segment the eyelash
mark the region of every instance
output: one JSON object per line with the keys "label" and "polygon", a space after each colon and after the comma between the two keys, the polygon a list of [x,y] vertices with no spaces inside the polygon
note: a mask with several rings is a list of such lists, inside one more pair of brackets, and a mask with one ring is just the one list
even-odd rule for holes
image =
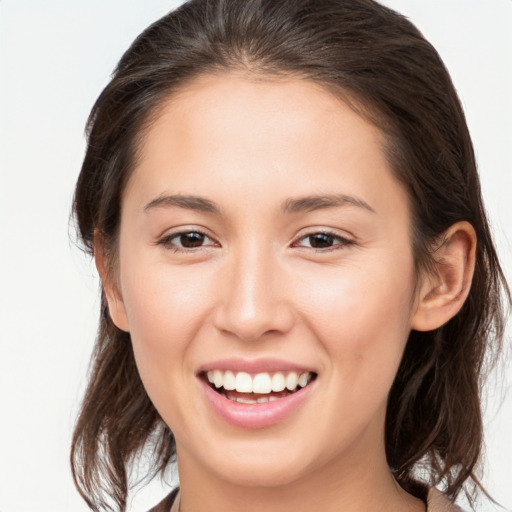
{"label": "eyelash", "polygon": [[[298,241],[305,240],[312,237],[320,235],[330,237],[334,240],[337,240],[338,242],[331,246],[326,248],[316,248],[309,246],[313,250],[318,253],[323,253],[340,250],[355,243],[354,241],[329,231],[322,230],[306,234],[298,239]],[[294,242],[293,246],[297,246],[297,242]],[[305,247],[300,245],[297,247]]]}
{"label": "eyelash", "polygon": [[213,241],[207,234],[202,231],[198,229],[193,229],[170,234],[166,236],[159,241],[157,243],[174,252],[192,252],[205,247],[204,245],[190,248],[182,247],[175,245],[172,240],[179,238],[185,235],[194,234],[200,235],[206,239]]}
{"label": "eyelash", "polygon": [[[333,232],[323,230],[317,231],[301,236],[292,246],[312,249],[317,253],[325,253],[342,249],[355,243],[353,240],[341,236]],[[158,241],[157,244],[163,246],[167,249],[176,252],[188,253],[208,247],[210,244],[206,246],[204,245],[188,248],[176,245],[172,241],[185,235],[195,234],[204,237],[202,240],[207,239],[218,245],[217,243],[210,238],[207,234],[200,230],[196,229],[192,230],[188,230],[170,234]],[[306,246],[298,245],[298,242],[319,235],[327,236],[339,242],[331,246],[322,248],[315,248],[310,245]]]}

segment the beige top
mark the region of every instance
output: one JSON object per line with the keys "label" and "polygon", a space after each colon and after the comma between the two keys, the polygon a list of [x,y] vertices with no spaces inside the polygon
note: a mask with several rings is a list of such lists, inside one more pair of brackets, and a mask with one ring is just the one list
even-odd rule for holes
{"label": "beige top", "polygon": [[[427,498],[427,512],[463,512],[461,508],[454,504],[441,492],[435,488],[430,488]],[[179,492],[171,508],[170,512],[179,512]]]}

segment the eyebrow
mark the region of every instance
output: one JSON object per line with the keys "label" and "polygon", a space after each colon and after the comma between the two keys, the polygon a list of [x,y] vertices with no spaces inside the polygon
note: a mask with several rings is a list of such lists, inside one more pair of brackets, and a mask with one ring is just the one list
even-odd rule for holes
{"label": "eyebrow", "polygon": [[328,194],[326,195],[315,195],[298,198],[287,199],[284,203],[282,209],[283,213],[297,213],[306,211],[307,212],[327,208],[339,207],[349,205],[360,207],[373,213],[377,213],[369,204],[363,200],[355,197],[342,194]]}
{"label": "eyebrow", "polygon": [[176,195],[163,195],[156,198],[151,201],[144,207],[144,211],[147,212],[157,208],[178,206],[177,207],[215,214],[220,215],[221,213],[220,209],[211,201],[205,198],[199,196],[175,194]]}
{"label": "eyebrow", "polygon": [[[284,202],[281,209],[283,213],[293,213],[308,212],[326,208],[343,207],[341,206],[351,205],[359,207],[376,214],[374,209],[367,203],[361,199],[343,194],[322,194],[288,199]],[[154,199],[144,206],[144,211],[148,212],[156,208],[177,207],[215,214],[221,216],[221,210],[215,203],[201,196],[175,194],[173,195],[162,195]]]}

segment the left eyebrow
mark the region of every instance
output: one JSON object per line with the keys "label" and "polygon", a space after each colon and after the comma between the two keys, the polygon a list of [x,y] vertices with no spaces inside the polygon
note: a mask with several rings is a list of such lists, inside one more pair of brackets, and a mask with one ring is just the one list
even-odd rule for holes
{"label": "left eyebrow", "polygon": [[315,195],[288,199],[283,203],[282,208],[283,213],[291,213],[308,212],[320,209],[338,207],[350,205],[357,206],[375,214],[376,212],[368,203],[361,199],[355,197],[342,194],[328,194],[326,195]]}

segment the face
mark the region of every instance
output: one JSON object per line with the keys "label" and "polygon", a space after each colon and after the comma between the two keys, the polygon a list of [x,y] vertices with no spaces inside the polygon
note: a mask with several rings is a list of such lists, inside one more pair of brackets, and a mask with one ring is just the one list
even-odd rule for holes
{"label": "face", "polygon": [[114,323],[131,334],[138,369],[151,400],[176,437],[179,465],[204,469],[220,479],[252,485],[273,485],[294,482],[337,465],[339,471],[369,463],[385,465],[383,437],[386,401],[404,349],[414,314],[415,278],[407,194],[394,178],[384,155],[382,134],[337,98],[311,82],[296,80],[254,80],[236,75],[201,76],[161,107],[161,114],[147,132],[136,167],[123,195],[117,282],[108,293]]}

